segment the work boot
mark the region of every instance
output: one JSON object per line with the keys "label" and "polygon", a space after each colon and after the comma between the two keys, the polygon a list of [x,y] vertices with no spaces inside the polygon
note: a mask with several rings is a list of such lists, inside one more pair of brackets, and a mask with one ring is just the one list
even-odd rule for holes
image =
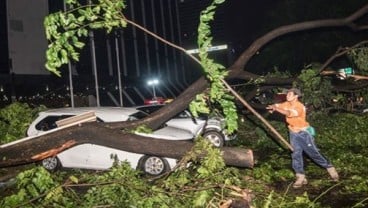
{"label": "work boot", "polygon": [[293,188],[299,188],[308,183],[306,178],[304,174],[298,174],[297,172],[296,176],[296,180],[293,184]]}
{"label": "work boot", "polygon": [[334,167],[330,167],[328,168],[327,169],[327,170],[332,180],[336,182],[339,181],[339,176],[335,168]]}

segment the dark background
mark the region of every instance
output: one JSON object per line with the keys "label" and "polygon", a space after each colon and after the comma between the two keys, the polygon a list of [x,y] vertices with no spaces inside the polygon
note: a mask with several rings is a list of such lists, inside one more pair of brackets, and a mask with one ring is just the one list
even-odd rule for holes
{"label": "dark background", "polygon": [[[99,86],[101,93],[110,92],[116,99],[117,91],[116,61],[114,47],[114,39],[123,37],[126,49],[125,54],[120,47],[119,52],[125,55],[126,61],[121,71],[124,88],[124,100],[127,105],[140,105],[144,99],[152,96],[151,88],[146,85],[146,80],[152,77],[159,77],[163,83],[157,88],[159,96],[168,97],[175,97],[201,75],[202,71],[198,65],[182,54],[160,43],[155,47],[156,41],[137,30],[133,36],[133,28],[129,27],[111,34],[107,34],[103,31],[95,31],[94,36],[96,51]],[[213,45],[228,44],[228,50],[224,51],[211,52],[211,56],[226,67],[230,66],[237,57],[255,40],[270,31],[280,26],[310,20],[345,17],[366,4],[366,0],[321,0],[302,1],[298,0],[261,0],[257,1],[233,0],[228,0],[217,9],[215,19],[212,25]],[[336,51],[339,46],[350,46],[366,38],[366,33],[362,32],[357,33],[343,28],[328,28],[294,33],[278,38],[271,42],[256,55],[247,66],[247,70],[259,74],[264,74],[275,69],[297,73],[306,65],[315,62],[323,62]],[[196,48],[196,41],[199,12],[205,8],[212,1],[206,0],[151,1],[147,0],[138,1],[127,0],[126,16],[142,25],[146,24],[148,29],[154,30],[151,16],[155,16],[157,23],[156,33],[181,46],[188,49]],[[6,1],[0,1],[0,75],[1,85],[0,100],[2,104],[17,100],[32,102],[36,100],[40,102],[47,98],[56,100],[56,97],[68,98],[68,71],[65,66],[61,70],[63,75],[61,78],[54,75],[16,74],[11,73],[12,62],[9,58],[9,47],[8,42]],[[81,59],[79,63],[74,63],[73,68],[77,75],[72,76],[75,83],[75,94],[84,97],[95,93],[91,61],[91,51],[87,40],[87,45],[81,53]],[[63,5],[61,0],[48,0],[49,12],[61,11]],[[333,64],[337,67],[352,64],[345,59]],[[113,105],[110,98],[105,96],[102,105]],[[134,56],[134,44],[136,44],[138,56]],[[112,57],[109,62],[106,51],[110,51]],[[147,17],[144,22],[143,12]],[[366,17],[361,21],[368,21]],[[106,42],[110,43],[110,50]]]}

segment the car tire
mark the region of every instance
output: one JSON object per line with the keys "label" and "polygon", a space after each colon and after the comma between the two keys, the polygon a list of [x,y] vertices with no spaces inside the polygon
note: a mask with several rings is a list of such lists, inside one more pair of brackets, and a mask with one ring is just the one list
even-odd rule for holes
{"label": "car tire", "polygon": [[216,147],[220,147],[224,146],[224,138],[223,134],[219,132],[214,130],[209,130],[211,131],[208,131],[203,134],[203,138],[207,139],[208,140]]}
{"label": "car tire", "polygon": [[57,157],[50,157],[43,159],[41,162],[42,166],[47,170],[50,171],[54,171],[58,169],[59,169],[60,165],[60,161],[59,160]]}
{"label": "car tire", "polygon": [[166,159],[160,157],[154,156],[150,156],[146,155],[141,158],[138,163],[138,169],[145,173],[146,174],[152,176],[158,176],[171,170],[168,162]]}

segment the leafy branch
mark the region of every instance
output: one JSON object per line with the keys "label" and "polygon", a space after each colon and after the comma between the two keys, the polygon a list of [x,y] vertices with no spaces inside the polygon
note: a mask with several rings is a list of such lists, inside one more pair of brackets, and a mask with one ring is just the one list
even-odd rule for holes
{"label": "leafy branch", "polygon": [[51,42],[46,53],[47,62],[46,63],[46,68],[60,77],[60,72],[58,69],[61,65],[66,64],[71,60],[79,61],[79,52],[85,45],[81,40],[89,35],[89,30],[98,29],[105,29],[109,32],[116,27],[125,27],[128,23],[140,29],[150,35],[166,44],[183,52],[195,61],[201,65],[211,83],[210,96],[198,95],[196,100],[189,106],[195,116],[200,112],[209,113],[209,109],[206,103],[208,99],[213,103],[219,103],[225,116],[228,132],[232,133],[238,128],[237,123],[237,114],[233,96],[229,95],[223,82],[227,74],[222,65],[216,63],[208,57],[207,49],[211,46],[212,37],[211,36],[209,22],[214,19],[215,10],[218,5],[224,2],[224,0],[214,0],[210,6],[202,12],[200,19],[200,24],[198,31],[199,60],[194,56],[186,52],[186,49],[166,40],[125,17],[121,12],[125,7],[123,1],[116,0],[112,1],[103,0],[99,0],[98,4],[91,4],[82,6],[74,0],[67,1],[71,10],[64,12],[58,12],[50,15],[45,19],[44,23],[46,30],[46,36]]}
{"label": "leafy branch", "polygon": [[[363,56],[359,56],[358,55],[360,50],[367,50],[367,47],[368,41],[362,41],[350,47],[346,47],[340,48],[336,51],[334,55],[329,58],[324,62],[322,66],[319,67],[319,72],[323,75],[327,74],[324,71],[325,69],[331,62],[339,57],[340,57],[347,54],[351,56],[353,60],[357,59],[359,60],[359,57],[361,57],[360,59],[366,58],[364,59],[366,63],[367,59],[366,60],[367,55]],[[368,65],[367,63],[363,64],[360,64],[363,66],[359,68],[361,68],[365,71],[368,71],[365,67],[367,67]]]}
{"label": "leafy branch", "polygon": [[120,11],[126,7],[124,1],[116,0],[99,0],[97,4],[91,4],[82,6],[75,0],[68,0],[67,3],[69,7],[74,9],[64,12],[57,12],[47,16],[44,21],[44,25],[47,39],[51,41],[46,52],[46,63],[45,65],[48,70],[59,76],[60,76],[60,72],[58,68],[72,60],[77,61],[79,60],[79,51],[85,46],[83,39],[89,35],[89,30],[105,28],[107,32],[111,32],[114,27],[126,27],[126,23]]}

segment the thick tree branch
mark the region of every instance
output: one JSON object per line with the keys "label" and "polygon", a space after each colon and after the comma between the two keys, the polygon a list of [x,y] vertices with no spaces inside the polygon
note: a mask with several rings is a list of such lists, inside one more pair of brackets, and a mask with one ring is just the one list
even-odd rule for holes
{"label": "thick tree branch", "polygon": [[283,26],[271,31],[255,41],[246,49],[229,69],[232,73],[228,77],[234,77],[242,71],[250,59],[255,53],[272,40],[283,35],[299,31],[303,31],[317,28],[330,27],[348,27],[354,31],[367,29],[367,25],[359,26],[353,22],[357,20],[368,13],[368,4],[366,5],[349,16],[345,18],[339,19],[331,19],[310,21]]}
{"label": "thick tree branch", "polygon": [[339,48],[336,52],[335,54],[325,61],[323,65],[321,66],[319,70],[322,75],[322,72],[331,62],[337,58],[342,56],[348,53],[356,48],[357,48],[368,43],[368,41],[362,41],[356,44],[351,47]]}
{"label": "thick tree branch", "polygon": [[[153,155],[178,159],[182,158],[192,147],[194,143],[190,141],[175,141],[146,137],[117,130],[105,128],[101,123],[94,122],[90,122],[67,128],[20,142],[0,148],[0,154],[2,158],[0,160],[0,168],[10,166],[21,165],[42,160],[46,156],[51,156],[50,152],[58,153],[61,149],[55,147],[63,148],[66,144],[68,148],[76,145],[88,143],[94,144],[121,150],[146,155]],[[244,148],[226,147],[222,147],[223,157],[227,165],[241,167],[253,167],[253,155],[252,151]]]}
{"label": "thick tree branch", "polygon": [[153,129],[157,129],[157,128],[180,112],[187,108],[192,100],[195,98],[195,95],[206,90],[208,86],[208,83],[204,76],[201,77],[187,88],[175,99],[171,103],[166,105],[165,108],[162,108],[155,112],[150,116],[145,118],[138,121],[128,122],[119,122],[106,124],[106,126],[110,128],[117,129],[135,127],[144,124]]}

